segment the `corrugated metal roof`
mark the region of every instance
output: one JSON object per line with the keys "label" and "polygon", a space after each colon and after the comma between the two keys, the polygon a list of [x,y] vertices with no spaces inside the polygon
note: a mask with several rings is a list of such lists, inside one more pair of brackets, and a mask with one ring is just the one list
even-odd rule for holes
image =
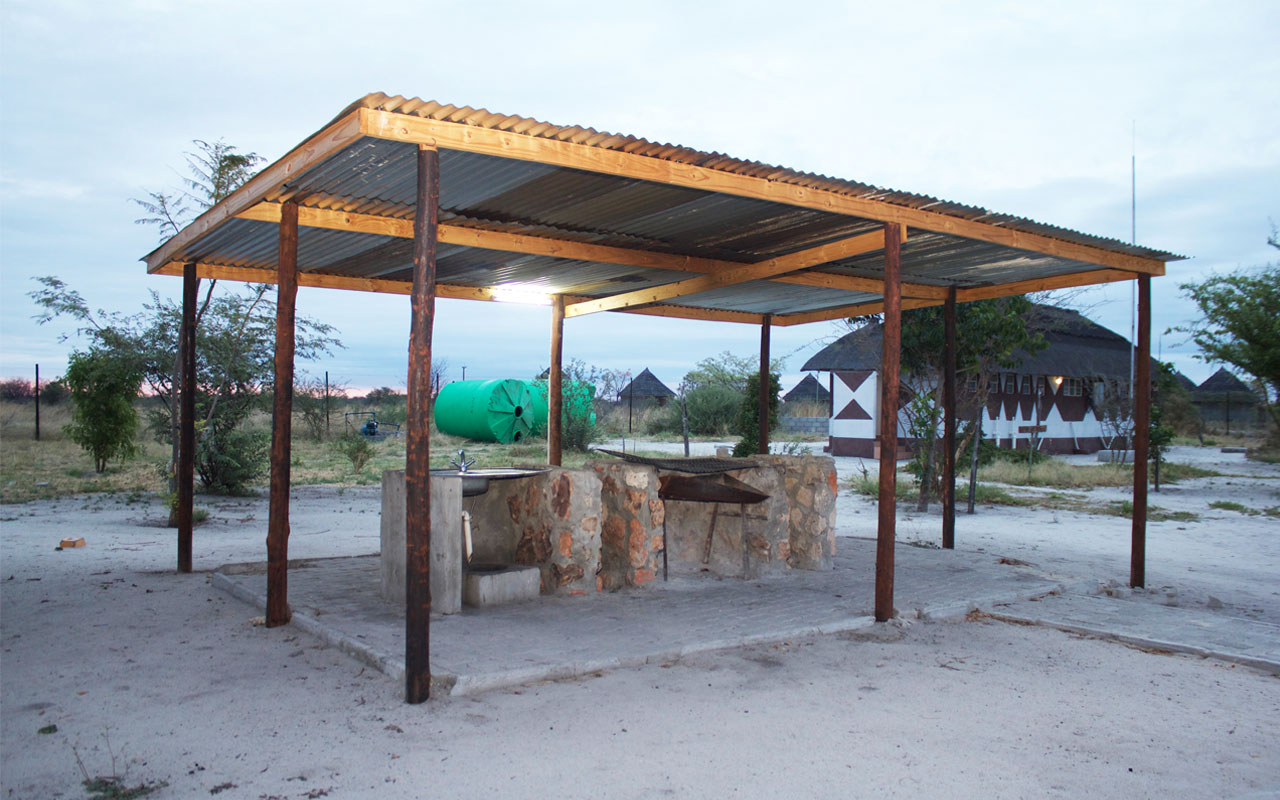
{"label": "corrugated metal roof", "polygon": [[[880,221],[799,206],[495,155],[440,149],[440,221],[453,226],[669,255],[751,264],[883,229]],[[960,204],[637,138],[413,99],[378,94],[366,96],[338,116],[339,121],[356,108],[367,108],[581,144],[857,197],[983,222],[1126,255],[1165,261],[1177,256]],[[415,204],[417,145],[361,135],[261,196],[268,203],[292,200],[305,207],[403,220],[412,219]],[[517,286],[533,290],[599,298],[688,279],[690,272],[588,261],[441,243],[437,253],[438,281],[465,287]],[[1100,269],[1096,264],[912,227],[902,251],[903,280],[935,286],[979,287]],[[342,277],[410,281],[412,268],[412,240],[396,236],[302,226],[299,232],[299,266],[302,271]],[[881,299],[877,293],[757,280],[663,301],[671,306],[780,315],[825,311]],[[278,246],[276,224],[232,217],[214,224],[185,244],[176,256],[215,266],[274,269]],[[879,280],[883,272],[882,252],[875,251],[819,265],[814,271]]]}
{"label": "corrugated metal roof", "polygon": [[859,182],[792,170],[784,167],[736,158],[717,152],[705,152],[677,145],[652,142],[636,136],[615,134],[581,126],[560,126],[521,116],[499,114],[466,106],[461,107],[421,99],[373,93],[355,102],[334,119],[340,118],[355,108],[366,108],[416,116],[615,150],[811,188],[827,190],[899,205],[1002,226],[1157,260],[1177,260],[1181,257],[1162,251],[1038,222],[1026,218],[993,212],[984,208],[946,201],[935,197],[879,187]]}

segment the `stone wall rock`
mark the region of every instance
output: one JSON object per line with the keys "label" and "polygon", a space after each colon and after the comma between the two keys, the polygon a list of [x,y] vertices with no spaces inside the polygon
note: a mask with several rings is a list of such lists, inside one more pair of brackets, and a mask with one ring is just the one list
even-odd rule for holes
{"label": "stone wall rock", "polygon": [[600,480],[600,502],[602,526],[598,588],[609,591],[650,582],[661,574],[664,543],[662,529],[665,510],[663,502],[658,496],[658,471],[651,467],[621,462],[608,462],[592,465]]}
{"label": "stone wall rock", "polygon": [[596,576],[600,565],[600,479],[592,469],[553,469],[535,476],[514,480],[491,481],[488,493],[463,499],[463,507],[472,515],[473,561],[537,565],[541,574],[541,591],[545,594],[566,594],[597,590]]}

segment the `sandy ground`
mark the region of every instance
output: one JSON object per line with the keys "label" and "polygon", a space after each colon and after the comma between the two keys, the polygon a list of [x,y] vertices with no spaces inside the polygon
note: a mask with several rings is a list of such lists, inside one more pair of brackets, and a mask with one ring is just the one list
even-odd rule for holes
{"label": "sandy ground", "polygon": [[[874,633],[727,652],[594,677],[409,707],[401,702],[400,686],[292,628],[266,630],[249,622],[257,612],[210,587],[206,575],[175,576],[172,533],[156,526],[163,512],[157,504],[98,497],[0,508],[0,789],[5,797],[84,797],[77,755],[91,774],[118,773],[131,783],[167,781],[158,797],[425,797],[454,797],[466,792],[505,797],[899,796],[904,797],[1274,797],[1280,795],[1280,678],[1212,660],[1155,654],[1045,629],[980,621],[878,627]],[[1208,509],[1209,499],[1235,499],[1254,508],[1280,504],[1280,471],[1245,465],[1240,458],[1192,451],[1178,454],[1240,477],[1202,479],[1161,493],[1156,505],[1201,513],[1201,522],[1152,524],[1149,549],[1150,602],[1200,604],[1212,594],[1241,616],[1280,620],[1280,521]],[[1021,557],[1064,575],[1124,579],[1129,561],[1127,519],[1003,508],[959,519],[959,546]],[[371,552],[377,548],[377,491],[309,488],[295,494],[291,556],[304,557]],[[214,518],[196,532],[196,569],[262,558],[266,502],[207,500]],[[875,509],[858,498],[841,497],[841,533],[871,536]],[[937,539],[937,515],[906,514],[899,521],[903,538]],[[87,548],[55,552],[59,537],[84,535]]]}

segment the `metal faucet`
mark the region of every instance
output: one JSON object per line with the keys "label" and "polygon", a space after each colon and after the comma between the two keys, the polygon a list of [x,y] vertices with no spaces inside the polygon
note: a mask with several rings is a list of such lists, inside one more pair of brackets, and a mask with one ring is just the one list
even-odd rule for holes
{"label": "metal faucet", "polygon": [[458,449],[456,459],[450,459],[450,465],[456,468],[461,473],[466,473],[475,462],[475,458],[467,460],[464,449]]}

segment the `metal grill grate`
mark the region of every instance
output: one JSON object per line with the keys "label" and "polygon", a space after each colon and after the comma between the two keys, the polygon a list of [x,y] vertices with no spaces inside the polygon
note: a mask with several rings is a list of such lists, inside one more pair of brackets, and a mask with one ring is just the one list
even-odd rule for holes
{"label": "metal grill grate", "polygon": [[620,458],[628,462],[655,467],[661,470],[694,474],[714,474],[755,468],[756,464],[747,459],[729,459],[713,457],[673,458],[657,458],[645,457],[627,453],[598,448],[594,451]]}

